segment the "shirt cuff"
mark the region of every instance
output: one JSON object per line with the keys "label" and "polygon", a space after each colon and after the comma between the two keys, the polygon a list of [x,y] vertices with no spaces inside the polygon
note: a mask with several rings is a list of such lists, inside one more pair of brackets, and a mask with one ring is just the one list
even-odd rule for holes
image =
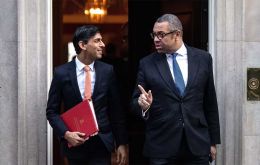
{"label": "shirt cuff", "polygon": [[142,109],[142,116],[145,117],[147,112],[150,108],[150,106],[145,110]]}

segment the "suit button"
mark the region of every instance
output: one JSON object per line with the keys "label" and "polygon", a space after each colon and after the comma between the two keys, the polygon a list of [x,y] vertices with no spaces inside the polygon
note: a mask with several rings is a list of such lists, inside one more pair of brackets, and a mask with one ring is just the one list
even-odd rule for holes
{"label": "suit button", "polygon": [[182,118],[179,118],[179,121],[182,121]]}

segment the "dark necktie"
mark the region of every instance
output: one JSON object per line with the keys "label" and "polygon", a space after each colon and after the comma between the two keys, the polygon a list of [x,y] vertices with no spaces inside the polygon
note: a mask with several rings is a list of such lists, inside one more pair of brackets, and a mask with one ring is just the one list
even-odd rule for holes
{"label": "dark necktie", "polygon": [[171,54],[173,55],[173,71],[175,80],[175,84],[178,90],[180,95],[182,96],[184,92],[185,86],[184,80],[179,66],[177,62],[176,57],[178,54],[176,53]]}

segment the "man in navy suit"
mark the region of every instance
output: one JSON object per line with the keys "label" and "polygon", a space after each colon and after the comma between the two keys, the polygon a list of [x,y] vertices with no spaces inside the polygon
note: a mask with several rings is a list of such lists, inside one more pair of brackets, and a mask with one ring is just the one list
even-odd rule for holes
{"label": "man in navy suit", "polygon": [[166,14],[158,18],[155,23],[151,34],[157,51],[141,59],[137,78],[137,86],[133,94],[132,108],[134,112],[145,120],[146,125],[145,134],[144,155],[149,158],[151,165],[209,165],[209,157],[216,158],[216,144],[220,144],[220,133],[218,109],[213,77],[212,58],[210,54],[202,50],[187,46],[183,41],[183,31],[181,22],[174,14]]}
{"label": "man in navy suit", "polygon": [[[90,25],[77,28],[76,32],[74,33],[73,42],[77,55],[74,60],[65,64],[55,68],[52,83],[50,88],[46,116],[55,133],[59,136],[63,153],[68,159],[70,165],[101,165],[111,164],[111,152],[116,145],[117,162],[122,165],[126,164],[128,158],[126,144],[127,146],[127,134],[125,124],[125,115],[120,105],[120,101],[115,77],[112,66],[97,60],[102,57],[103,50],[105,46],[99,29],[94,26]],[[84,69],[85,65],[90,68],[91,82],[91,98],[93,103],[99,129],[98,135],[92,137],[84,138],[84,133],[78,132],[70,132],[60,117],[60,109],[63,104],[65,112],[66,111],[84,100],[85,84],[85,75],[87,74]],[[69,143],[72,147],[68,147]]]}

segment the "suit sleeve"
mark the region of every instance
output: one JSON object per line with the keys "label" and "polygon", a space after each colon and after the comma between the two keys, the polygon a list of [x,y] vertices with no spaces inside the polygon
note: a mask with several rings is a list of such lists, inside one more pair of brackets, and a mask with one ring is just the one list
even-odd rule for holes
{"label": "suit sleeve", "polygon": [[52,127],[55,133],[61,138],[62,138],[67,130],[68,130],[64,123],[60,117],[60,110],[62,98],[61,87],[60,79],[58,74],[56,70],[55,69],[53,79],[50,87],[47,105],[46,114],[47,119]]}
{"label": "suit sleeve", "polygon": [[115,137],[116,143],[117,146],[128,143],[128,136],[126,128],[126,120],[125,111],[122,107],[119,95],[118,85],[115,74],[112,67],[110,74],[111,73],[109,85],[110,85],[108,93],[108,105],[110,121],[112,129],[112,131]]}
{"label": "suit sleeve", "polygon": [[214,83],[213,72],[212,59],[212,58],[209,54],[209,61],[208,65],[209,71],[209,75],[207,85],[205,90],[204,105],[204,111],[207,122],[209,127],[209,131],[211,143],[212,145],[216,144],[220,144],[220,133],[219,118],[217,100],[216,93]]}

